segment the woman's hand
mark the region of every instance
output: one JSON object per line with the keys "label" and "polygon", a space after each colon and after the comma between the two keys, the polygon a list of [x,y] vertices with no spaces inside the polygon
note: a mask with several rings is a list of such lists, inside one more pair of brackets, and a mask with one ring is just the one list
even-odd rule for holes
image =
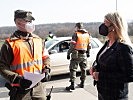
{"label": "woman's hand", "polygon": [[98,76],[99,78],[99,72],[93,72],[93,76],[92,74],[94,80],[98,81],[99,80]]}
{"label": "woman's hand", "polygon": [[89,70],[90,75],[93,75],[94,70],[95,71],[93,67],[92,66]]}

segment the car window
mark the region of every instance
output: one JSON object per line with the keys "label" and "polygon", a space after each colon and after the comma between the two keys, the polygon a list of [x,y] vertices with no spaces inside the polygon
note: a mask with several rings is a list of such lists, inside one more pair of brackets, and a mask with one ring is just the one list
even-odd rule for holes
{"label": "car window", "polygon": [[99,46],[92,38],[91,41],[91,48],[98,48]]}
{"label": "car window", "polygon": [[47,49],[53,44],[57,42],[59,40],[53,39],[52,40],[46,41],[45,44],[45,48]]}
{"label": "car window", "polygon": [[58,44],[54,46],[51,50],[57,50],[55,51],[59,52],[59,45]]}
{"label": "car window", "polygon": [[56,51],[57,53],[66,52],[68,51],[70,44],[69,46],[70,42],[69,40],[66,41],[64,41],[60,42],[54,46],[52,47],[50,51]]}
{"label": "car window", "polygon": [[66,41],[64,41],[60,43],[59,46],[59,52],[67,52],[67,51],[69,48],[69,43]]}

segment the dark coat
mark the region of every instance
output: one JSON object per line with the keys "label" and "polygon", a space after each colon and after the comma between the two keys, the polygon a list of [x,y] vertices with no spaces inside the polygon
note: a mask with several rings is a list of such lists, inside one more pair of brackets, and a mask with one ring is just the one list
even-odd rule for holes
{"label": "dark coat", "polygon": [[99,57],[99,56],[106,47],[107,47],[108,41],[107,41],[98,53],[96,59],[96,66],[94,66],[99,73],[99,79],[97,83],[97,86],[98,92],[102,97],[103,99],[100,100],[117,100],[121,98],[124,98],[128,93],[128,84],[129,82],[133,82],[133,50],[130,46],[116,41],[113,45],[102,54],[100,58]]}

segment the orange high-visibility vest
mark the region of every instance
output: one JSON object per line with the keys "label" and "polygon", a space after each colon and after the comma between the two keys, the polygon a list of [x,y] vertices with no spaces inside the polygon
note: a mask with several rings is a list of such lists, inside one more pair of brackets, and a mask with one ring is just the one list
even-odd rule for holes
{"label": "orange high-visibility vest", "polygon": [[20,39],[16,40],[10,40],[8,37],[7,41],[10,45],[13,51],[14,58],[10,67],[10,69],[14,72],[18,73],[18,74],[23,76],[24,74],[24,70],[29,71],[27,72],[37,73],[35,72],[40,73],[42,72],[42,40],[40,38],[34,37],[33,36],[34,48],[33,46],[34,50],[34,54],[33,56],[24,42],[22,41],[25,41]]}
{"label": "orange high-visibility vest", "polygon": [[79,32],[76,32],[77,34],[78,39],[77,40],[75,47],[76,50],[87,50],[87,47],[90,42],[90,37],[88,33],[81,34],[83,33]]}

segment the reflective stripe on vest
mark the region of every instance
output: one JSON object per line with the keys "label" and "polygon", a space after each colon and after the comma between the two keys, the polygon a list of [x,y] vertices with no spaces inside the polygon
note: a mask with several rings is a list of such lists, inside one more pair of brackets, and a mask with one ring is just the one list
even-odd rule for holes
{"label": "reflective stripe on vest", "polygon": [[77,50],[87,50],[87,47],[90,42],[90,38],[88,33],[81,34],[83,33],[79,32],[76,32],[77,34],[78,39],[77,40],[75,48]]}
{"label": "reflective stripe on vest", "polygon": [[[26,69],[28,67],[35,65],[33,64],[40,65],[42,64],[42,61],[31,61],[33,62],[28,62],[21,64],[15,65],[17,66],[13,65],[15,66],[11,65],[10,69],[11,67],[11,70],[17,70],[18,69],[19,71],[21,68]],[[16,69],[16,68],[17,68],[17,69]]]}
{"label": "reflective stripe on vest", "polygon": [[23,41],[25,40],[19,40],[21,39],[16,40],[12,40],[8,39],[7,40],[11,47],[13,51],[14,58],[12,63],[10,67],[11,70],[23,76],[24,72],[25,69],[26,71],[34,73],[37,72],[41,73],[42,69],[42,40],[39,38],[33,38],[34,48],[34,55],[32,55],[26,44]]}

